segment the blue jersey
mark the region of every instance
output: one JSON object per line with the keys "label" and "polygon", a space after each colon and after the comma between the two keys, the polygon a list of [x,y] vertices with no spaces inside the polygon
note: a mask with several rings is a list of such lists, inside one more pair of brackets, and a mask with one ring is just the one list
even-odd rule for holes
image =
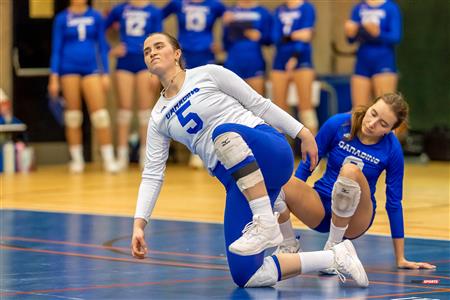
{"label": "blue jersey", "polygon": [[[104,22],[99,12],[89,7],[85,13],[81,14],[74,14],[67,9],[56,15],[53,26],[51,65],[51,72],[57,74],[63,69],[65,74],[70,73],[70,69],[79,70],[81,65],[84,69],[88,69],[93,73],[100,72],[109,73],[108,60],[108,45],[105,38]],[[98,63],[98,57],[101,57],[101,64]]]}
{"label": "blue jersey", "polygon": [[[331,196],[333,186],[339,174],[341,168],[344,163],[351,162],[363,166],[362,171],[366,178],[370,187],[371,196],[374,208],[376,208],[376,203],[374,195],[376,188],[376,183],[379,177],[384,170],[386,171],[386,209],[389,216],[392,238],[402,238],[404,235],[402,205],[402,199],[404,164],[403,155],[400,143],[392,132],[383,137],[378,143],[371,145],[365,145],[356,137],[350,141],[346,139],[350,131],[351,125],[351,114],[338,114],[328,119],[320,129],[316,137],[319,153],[319,158],[328,156],[327,168],[323,176],[315,183],[314,188],[320,193]],[[305,162],[301,162],[296,171],[295,176],[304,181],[312,174],[309,170],[310,164],[309,159]]]}
{"label": "blue jersey", "polygon": [[[351,16],[351,20],[358,24],[360,28],[356,37],[348,40],[351,42],[358,41],[360,45],[359,51],[369,51],[373,49],[375,51],[381,47],[393,49],[394,45],[400,42],[401,38],[401,31],[402,23],[400,11],[398,5],[392,1],[386,1],[381,5],[372,7],[363,1],[354,7]],[[363,29],[362,24],[367,22],[378,24],[380,28],[380,35],[377,37],[373,37]]]}
{"label": "blue jersey", "polygon": [[122,42],[126,45],[127,53],[134,54],[138,54],[142,55],[144,41],[149,34],[162,31],[162,14],[160,9],[150,4],[143,7],[137,7],[127,3],[123,3],[114,7],[108,16],[106,22],[106,28],[110,27],[114,22],[119,22],[120,26],[120,37]]}
{"label": "blue jersey", "polygon": [[290,37],[293,31],[310,28],[313,29],[315,22],[315,7],[310,3],[306,1],[296,8],[290,8],[285,4],[280,6],[275,10],[274,17],[274,22],[272,34],[273,41],[276,45],[278,51],[281,48],[295,48],[297,53],[306,50],[310,50],[311,46],[310,43],[306,43],[301,41],[292,41]]}
{"label": "blue jersey", "polygon": [[222,16],[225,10],[225,6],[221,2],[214,0],[205,0],[202,2],[195,2],[188,0],[171,0],[163,9],[163,17],[165,18],[174,12],[177,16],[178,22],[178,39],[182,48],[184,51],[195,52],[210,50],[213,40],[213,35],[212,31],[215,21]]}

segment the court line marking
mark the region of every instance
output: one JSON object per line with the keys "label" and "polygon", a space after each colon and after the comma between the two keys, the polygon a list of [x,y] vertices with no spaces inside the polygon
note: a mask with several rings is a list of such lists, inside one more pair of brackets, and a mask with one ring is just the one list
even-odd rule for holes
{"label": "court line marking", "polygon": [[[431,291],[413,292],[407,293],[391,294],[375,295],[369,296],[367,295],[366,294],[365,299],[371,299],[382,298],[391,297],[406,296],[410,296],[422,294],[426,294],[441,293],[450,292],[450,289],[442,289],[438,290]],[[340,300],[351,300],[356,298],[337,298]]]}
{"label": "court line marking", "polygon": [[[118,213],[114,214],[102,213],[91,213],[83,211],[76,211],[54,210],[37,210],[17,209],[13,207],[5,207],[0,211],[20,211],[31,212],[48,213],[71,214],[79,215],[98,216],[106,216],[122,218],[133,219],[134,217],[133,215],[123,214]],[[155,215],[150,219],[150,223],[152,220],[163,221],[173,221],[195,223],[216,224],[223,225],[223,222],[210,220],[194,220],[186,218],[180,218],[161,215]],[[410,236],[405,236],[405,239],[413,239],[432,240],[437,241],[450,242],[450,236],[447,240],[440,237],[432,237]],[[386,237],[391,237],[390,233],[366,233],[365,235],[379,236]],[[307,227],[301,227],[295,226],[294,229],[301,230],[310,231],[314,231]]]}
{"label": "court line marking", "polygon": [[80,291],[100,289],[104,289],[128,287],[136,287],[154,285],[167,285],[181,283],[205,282],[212,281],[217,281],[222,280],[229,279],[229,276],[224,276],[220,277],[209,277],[190,279],[166,280],[160,281],[132,283],[126,283],[103,285],[98,285],[82,287],[78,287],[55,289],[38,290],[26,291],[20,291],[12,293],[0,293],[0,296],[9,296],[25,294],[44,293],[71,292],[69,291]]}

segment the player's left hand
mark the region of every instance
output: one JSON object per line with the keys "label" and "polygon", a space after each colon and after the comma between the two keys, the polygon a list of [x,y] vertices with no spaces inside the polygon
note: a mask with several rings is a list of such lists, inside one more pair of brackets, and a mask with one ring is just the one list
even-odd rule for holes
{"label": "player's left hand", "polygon": [[302,157],[302,161],[306,161],[307,157],[308,155],[310,159],[310,171],[313,171],[317,165],[318,161],[318,148],[314,136],[308,128],[304,127],[303,127],[298,134],[298,136],[301,140],[302,142],[301,147]]}
{"label": "player's left hand", "polygon": [[252,41],[259,41],[261,37],[261,32],[259,30],[255,29],[248,29],[244,31],[244,36],[246,37]]}
{"label": "player's left hand", "polygon": [[380,28],[378,24],[371,22],[365,22],[367,23],[363,23],[362,25],[367,32],[372,36],[376,38],[377,37],[380,35]]}
{"label": "player's left hand", "polygon": [[397,267],[401,269],[436,269],[436,266],[425,262],[417,262],[409,261],[405,259],[403,259],[397,262]]}

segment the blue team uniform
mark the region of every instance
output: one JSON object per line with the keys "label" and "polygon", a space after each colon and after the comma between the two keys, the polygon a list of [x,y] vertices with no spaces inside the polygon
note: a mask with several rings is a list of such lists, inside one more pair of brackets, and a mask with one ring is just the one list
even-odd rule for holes
{"label": "blue team uniform", "polygon": [[67,9],[56,15],[53,26],[52,43],[52,50],[50,66],[52,73],[61,75],[72,74],[78,74],[82,76],[98,73],[109,73],[108,60],[108,45],[105,38],[104,22],[99,12],[89,7],[85,13],[81,14],[74,14]]}
{"label": "blue team uniform", "polygon": [[[349,141],[344,138],[350,133],[351,114],[338,114],[326,121],[319,131],[316,137],[320,158],[328,156],[327,168],[323,176],[314,184],[314,188],[319,194],[325,210],[325,217],[315,230],[322,232],[328,232],[330,227],[331,213],[331,197],[333,186],[344,162],[362,163],[363,167],[362,171],[367,179],[370,188],[373,210],[372,222],[375,215],[376,203],[375,197],[376,183],[382,172],[386,170],[386,208],[390,222],[391,234],[393,238],[404,238],[402,203],[404,164],[403,155],[400,143],[392,132],[383,137],[378,143],[371,145],[362,144],[357,137]],[[311,174],[309,168],[310,164],[308,159],[305,163],[301,162],[296,171],[295,176],[305,182]]]}
{"label": "blue team uniform", "polygon": [[[269,45],[271,41],[271,31],[272,19],[270,14],[267,9],[261,6],[257,6],[252,8],[233,7],[228,10],[233,13],[234,18],[233,22],[224,27],[223,36],[223,41],[224,47],[227,52],[227,59],[224,66],[234,72],[239,76],[244,79],[261,76],[265,74],[266,67],[261,48],[262,45]],[[256,42],[245,37],[243,33],[248,29],[255,29],[261,32],[261,39]]]}
{"label": "blue team uniform", "polygon": [[222,16],[225,10],[225,6],[220,2],[216,0],[205,0],[199,3],[188,0],[172,0],[162,10],[164,19],[174,12],[177,16],[178,22],[178,39],[182,48],[184,57],[186,62],[187,68],[192,68],[210,63],[215,63],[215,58],[211,48],[213,41],[213,35],[212,31],[215,21]]}
{"label": "blue team uniform", "polygon": [[[351,20],[355,22],[360,26],[357,36],[353,39],[349,39],[349,42],[359,41],[360,45],[357,54],[357,59],[355,69],[355,74],[369,78],[376,74],[383,73],[397,73],[394,46],[401,41],[401,16],[399,8],[395,2],[391,1],[385,1],[381,6],[372,7],[363,1],[354,7],[351,17]],[[379,24],[380,28],[380,35],[375,38],[365,31],[361,24],[368,22]]]}
{"label": "blue team uniform", "polygon": [[116,69],[130,71],[128,72],[136,73],[146,69],[146,67],[143,55],[143,45],[146,38],[149,34],[162,31],[162,15],[161,10],[152,5],[148,5],[143,7],[136,7],[128,3],[123,3],[114,7],[106,19],[106,28],[110,27],[114,22],[119,22],[120,26],[120,35],[121,41],[125,44],[127,51],[125,56],[118,58]]}
{"label": "blue team uniform", "polygon": [[285,70],[285,66],[288,60],[293,56],[297,57],[298,61],[296,68],[313,68],[312,57],[312,48],[311,43],[307,43],[299,41],[293,41],[290,37],[292,32],[300,29],[313,28],[315,23],[315,7],[310,3],[306,1],[296,8],[289,9],[285,4],[278,7],[274,14],[274,22],[272,34],[273,41],[276,46],[276,54],[274,59],[273,68],[275,70]]}

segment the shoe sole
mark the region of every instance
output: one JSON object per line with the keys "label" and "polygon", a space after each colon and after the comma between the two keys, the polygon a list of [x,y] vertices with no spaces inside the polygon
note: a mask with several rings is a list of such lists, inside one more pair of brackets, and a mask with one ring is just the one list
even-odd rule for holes
{"label": "shoe sole", "polygon": [[232,253],[242,256],[249,256],[258,254],[269,248],[278,246],[282,243],[283,239],[281,232],[280,233],[276,239],[268,241],[267,243],[249,252],[250,251],[245,252],[238,249],[233,248],[232,245],[234,244],[231,244],[228,248],[228,250]]}
{"label": "shoe sole", "polygon": [[358,270],[360,271],[360,273],[364,275],[364,283],[361,284],[357,282],[355,278],[352,279],[355,280],[359,286],[363,287],[367,287],[369,285],[369,281],[367,275],[363,266],[357,255],[356,251],[352,243],[348,240],[347,240],[343,242],[345,247],[350,253],[352,257],[353,261],[356,265]]}

